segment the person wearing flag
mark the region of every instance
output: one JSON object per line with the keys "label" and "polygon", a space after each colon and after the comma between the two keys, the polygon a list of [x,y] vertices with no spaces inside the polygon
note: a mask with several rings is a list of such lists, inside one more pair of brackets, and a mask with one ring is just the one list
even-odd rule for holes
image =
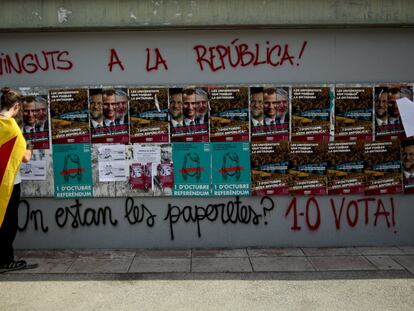
{"label": "person wearing flag", "polygon": [[20,199],[20,183],[21,181],[19,171],[22,161],[27,162],[31,159],[32,153],[32,145],[28,146],[18,125],[13,117],[18,116],[20,109],[20,96],[14,91],[7,88],[1,89],[0,106],[0,210],[0,273],[15,270],[23,269],[27,267],[27,262],[23,260],[15,261],[14,254],[13,243],[17,232],[18,220],[18,207]]}

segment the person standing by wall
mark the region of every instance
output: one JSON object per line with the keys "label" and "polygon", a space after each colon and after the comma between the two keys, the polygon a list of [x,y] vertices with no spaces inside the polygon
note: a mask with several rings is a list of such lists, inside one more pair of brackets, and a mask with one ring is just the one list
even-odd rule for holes
{"label": "person standing by wall", "polygon": [[13,118],[19,113],[20,107],[20,97],[16,92],[6,88],[1,89],[0,106],[0,210],[0,273],[8,271],[23,269],[27,267],[27,263],[23,260],[17,261],[14,258],[14,254],[13,243],[17,232],[18,220],[18,207],[20,199],[20,183],[21,181],[19,171],[22,161],[27,162],[31,159],[32,153],[32,147],[27,145],[21,131],[16,122]]}

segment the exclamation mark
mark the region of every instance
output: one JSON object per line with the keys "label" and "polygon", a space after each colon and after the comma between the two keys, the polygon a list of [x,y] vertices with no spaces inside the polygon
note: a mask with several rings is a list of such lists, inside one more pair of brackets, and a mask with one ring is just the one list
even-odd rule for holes
{"label": "exclamation mark", "polygon": [[[300,60],[302,56],[307,45],[307,41],[304,41],[300,52],[298,58]],[[297,63],[297,66],[299,66],[299,63]]]}

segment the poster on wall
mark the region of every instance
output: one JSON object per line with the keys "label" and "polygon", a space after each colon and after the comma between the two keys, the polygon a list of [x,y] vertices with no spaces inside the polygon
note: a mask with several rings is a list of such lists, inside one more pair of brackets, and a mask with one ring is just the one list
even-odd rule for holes
{"label": "poster on wall", "polygon": [[98,148],[98,166],[99,182],[105,182],[126,181],[127,179],[125,160],[125,146],[120,144],[115,144],[113,145],[100,145]]}
{"label": "poster on wall", "polygon": [[154,176],[156,175],[158,166],[161,162],[161,146],[158,144],[133,144],[133,162],[130,166],[130,172],[129,181],[132,189],[138,189],[148,193],[154,194]]}
{"label": "poster on wall", "polygon": [[91,197],[93,196],[92,175],[91,150],[91,144],[53,144],[53,160],[54,182],[55,198],[74,198]]}
{"label": "poster on wall", "polygon": [[327,179],[326,175],[327,165],[328,143],[324,142],[313,143],[307,142],[293,142],[290,144],[289,173],[292,179],[290,190],[291,194],[299,195],[303,194],[308,195],[325,195],[327,192]]}
{"label": "poster on wall", "polygon": [[364,141],[339,141],[337,142],[330,142],[328,146],[328,164],[327,168],[328,188],[328,194],[336,195],[337,194],[364,194],[365,179],[364,166]]}
{"label": "poster on wall", "polygon": [[290,175],[288,174],[289,154],[289,142],[280,142],[266,143],[251,143],[251,169],[252,191],[252,195],[262,196],[267,195],[285,195],[289,194]]}
{"label": "poster on wall", "polygon": [[169,88],[169,110],[170,120],[171,142],[209,142],[209,105],[207,88],[192,86],[194,87],[176,88]]}
{"label": "poster on wall", "polygon": [[127,88],[111,88],[89,88],[89,105],[90,121],[91,137],[92,143],[118,143],[125,144],[129,142],[128,127],[129,122],[128,111],[128,103]]}
{"label": "poster on wall", "polygon": [[89,115],[88,110],[88,89],[84,88],[75,88],[73,89],[55,89],[49,90],[49,97],[51,121],[52,143],[55,144],[67,144],[90,143]]}
{"label": "poster on wall", "polygon": [[380,194],[385,194],[402,193],[402,187],[401,159],[400,148],[400,144],[399,140],[391,140],[393,141],[369,143],[364,145],[365,169],[366,181],[365,194],[369,195]]}
{"label": "poster on wall", "polygon": [[173,196],[207,196],[211,195],[211,156],[210,143],[172,143],[172,154],[174,166],[174,181]]}
{"label": "poster on wall", "polygon": [[333,124],[332,120],[333,116],[334,101],[333,88],[332,86],[296,86],[292,88],[292,102],[291,106],[292,112],[292,124],[291,141],[329,141],[333,128]]}
{"label": "poster on wall", "polygon": [[401,142],[401,149],[402,163],[403,181],[404,189],[404,193],[414,193],[414,139],[407,139],[402,141]]}
{"label": "poster on wall", "polygon": [[174,184],[174,169],[172,155],[172,144],[161,144],[160,146],[161,150],[161,154],[160,163],[158,163],[156,167],[156,171],[153,175],[154,192],[154,196],[168,196],[172,195],[172,191]]}
{"label": "poster on wall", "polygon": [[212,161],[212,191],[214,196],[249,196],[251,187],[250,160],[250,143],[246,142],[224,142],[220,143],[211,143]]}
{"label": "poster on wall", "polygon": [[249,121],[248,88],[246,87],[234,86],[229,86],[225,87],[209,87],[210,103],[210,142],[249,142]]}
{"label": "poster on wall", "polygon": [[396,100],[405,97],[413,101],[413,89],[412,85],[401,83],[398,84],[382,84],[375,86],[374,93],[375,124],[375,139],[379,140],[402,139],[406,138],[405,132]]}
{"label": "poster on wall", "polygon": [[155,87],[141,88],[136,88],[129,88],[128,91],[130,102],[129,106],[130,116],[130,139],[131,143],[143,143],[147,142],[162,143],[169,143],[168,103],[168,89]]}
{"label": "poster on wall", "polygon": [[30,160],[29,162],[21,164],[20,169],[21,180],[24,181],[42,181],[46,180],[48,164],[46,160]]}
{"label": "poster on wall", "polygon": [[27,142],[33,143],[33,149],[49,149],[49,108],[47,94],[47,90],[42,88],[32,87],[20,87],[19,90],[22,96],[20,101],[21,103],[22,115],[22,128],[23,134]]}
{"label": "poster on wall", "polygon": [[335,140],[373,140],[373,107],[372,103],[373,99],[373,87],[366,87],[354,85],[337,85],[335,89]]}
{"label": "poster on wall", "polygon": [[289,87],[279,87],[265,86],[263,87],[250,87],[250,111],[251,141],[253,142],[266,141],[288,141],[289,139],[290,120],[289,105]]}

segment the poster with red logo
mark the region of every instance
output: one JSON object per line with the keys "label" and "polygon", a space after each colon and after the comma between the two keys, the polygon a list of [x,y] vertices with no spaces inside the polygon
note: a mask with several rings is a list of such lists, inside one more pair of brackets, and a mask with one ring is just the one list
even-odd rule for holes
{"label": "poster with red logo", "polygon": [[272,195],[288,195],[289,193],[290,175],[288,174],[289,152],[289,142],[278,142],[266,143],[251,143],[251,162],[252,194],[257,196]]}
{"label": "poster with red logo", "polygon": [[405,97],[413,101],[413,89],[412,85],[401,83],[394,83],[392,84],[382,84],[375,86],[374,108],[375,112],[375,140],[384,140],[386,141],[392,139],[405,139],[406,137],[397,103],[396,100]]}
{"label": "poster with red logo", "polygon": [[328,146],[328,165],[327,169],[328,187],[328,194],[363,194],[365,185],[364,160],[364,141],[338,141],[336,142],[330,142]]}
{"label": "poster with red logo", "polygon": [[210,113],[210,142],[249,142],[250,137],[249,132],[249,109],[248,88],[239,86],[222,86],[220,87],[209,87],[210,103],[211,110]]}
{"label": "poster with red logo", "polygon": [[294,86],[292,89],[292,124],[291,141],[329,141],[332,133],[333,136],[334,89],[333,86]]}
{"label": "poster with red logo", "polygon": [[129,106],[130,116],[130,139],[131,143],[147,143],[151,142],[158,143],[169,143],[168,103],[168,89],[159,87],[137,87],[135,88],[129,88],[128,91],[130,102]]}
{"label": "poster with red logo", "polygon": [[35,87],[20,87],[19,90],[22,96],[20,101],[21,105],[22,113],[21,117],[22,121],[22,128],[23,134],[27,142],[33,143],[33,149],[50,149],[49,138],[49,114],[48,93],[46,89]]}
{"label": "poster with red logo", "polygon": [[337,85],[335,89],[335,140],[373,140],[373,108],[372,104],[373,96],[373,87],[353,85]]}
{"label": "poster with red logo", "polygon": [[89,108],[91,135],[92,143],[114,143],[127,144],[129,141],[128,128],[129,130],[128,103],[127,88],[108,88],[93,88],[89,89]]}
{"label": "poster with red logo", "polygon": [[290,145],[289,172],[292,181],[290,189],[291,194],[321,195],[325,195],[327,192],[327,182],[326,171],[327,167],[328,145],[326,142],[316,142],[312,143],[308,142],[292,142]]}
{"label": "poster with red logo", "polygon": [[264,87],[250,87],[250,114],[251,136],[251,142],[289,141],[290,119],[289,107],[290,99],[289,87],[262,86]]}
{"label": "poster with red logo", "polygon": [[53,89],[49,90],[50,111],[51,121],[52,143],[57,144],[90,143],[90,134],[88,106],[88,89],[84,88],[74,88],[72,89]]}
{"label": "poster with red logo", "polygon": [[369,195],[380,194],[402,193],[402,187],[401,159],[400,148],[400,141],[398,140],[384,142],[366,143],[364,147],[365,169],[366,181],[365,194]]}
{"label": "poster with red logo", "polygon": [[191,86],[193,87],[175,88],[169,88],[169,110],[170,120],[171,142],[209,142],[209,109],[208,88]]}

